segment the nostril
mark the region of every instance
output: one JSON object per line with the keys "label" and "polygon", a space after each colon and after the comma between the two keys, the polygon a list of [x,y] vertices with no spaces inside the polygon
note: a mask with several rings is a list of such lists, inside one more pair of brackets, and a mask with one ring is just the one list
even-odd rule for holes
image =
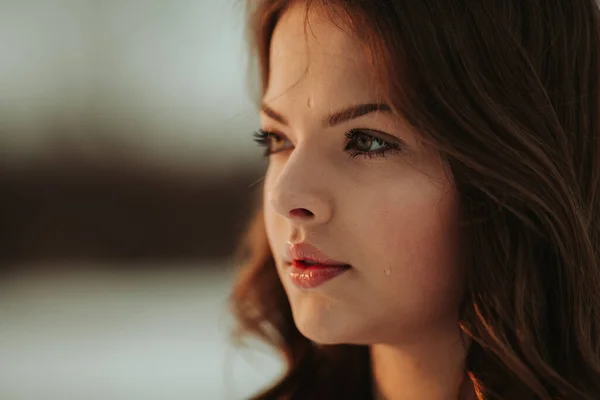
{"label": "nostril", "polygon": [[290,216],[293,217],[297,217],[306,218],[314,216],[314,214],[310,211],[304,208],[297,208],[290,211]]}

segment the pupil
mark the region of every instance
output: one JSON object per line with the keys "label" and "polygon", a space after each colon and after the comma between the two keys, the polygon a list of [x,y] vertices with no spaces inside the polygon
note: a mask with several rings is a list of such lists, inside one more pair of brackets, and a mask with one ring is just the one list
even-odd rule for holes
{"label": "pupil", "polygon": [[271,146],[275,148],[279,146],[280,145],[282,141],[280,137],[273,135],[270,136],[271,142]]}
{"label": "pupil", "polygon": [[357,142],[359,150],[362,151],[368,151],[370,148],[372,143],[372,139],[370,137],[364,136],[362,136],[358,138],[358,142]]}

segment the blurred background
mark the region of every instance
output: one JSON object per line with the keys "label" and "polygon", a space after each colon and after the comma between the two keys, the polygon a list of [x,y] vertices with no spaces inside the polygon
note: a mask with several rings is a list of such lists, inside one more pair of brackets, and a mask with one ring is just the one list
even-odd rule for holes
{"label": "blurred background", "polygon": [[272,381],[281,371],[282,361],[258,342],[239,349],[228,337],[233,322],[226,303],[237,268],[231,255],[253,209],[265,165],[251,134],[259,126],[248,67],[243,0],[0,0],[0,271],[0,400],[69,399],[242,399]]}

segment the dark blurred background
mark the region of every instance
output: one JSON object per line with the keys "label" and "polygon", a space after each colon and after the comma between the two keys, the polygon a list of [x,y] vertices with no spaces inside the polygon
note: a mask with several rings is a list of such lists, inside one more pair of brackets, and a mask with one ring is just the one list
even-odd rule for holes
{"label": "dark blurred background", "polygon": [[0,399],[242,399],[276,375],[281,365],[267,350],[235,349],[227,336],[232,323],[227,310],[227,297],[237,269],[232,254],[258,199],[264,162],[251,137],[258,123],[251,85],[244,32],[244,0],[0,0],[0,265],[3,275],[0,297]]}

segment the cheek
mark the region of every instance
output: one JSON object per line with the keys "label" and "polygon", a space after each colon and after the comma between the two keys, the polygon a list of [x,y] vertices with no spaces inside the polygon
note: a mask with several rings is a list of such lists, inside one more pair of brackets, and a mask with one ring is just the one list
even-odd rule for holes
{"label": "cheek", "polygon": [[[451,192],[445,195],[434,191],[422,190],[403,190],[373,199],[380,206],[371,208],[379,211],[363,216],[361,240],[366,248],[364,252],[368,257],[362,264],[369,270],[365,272],[372,286],[377,289],[382,302],[398,312],[409,313],[417,309],[423,318],[430,318],[448,312],[448,308],[459,302],[462,284],[462,271],[458,263],[459,237],[455,222],[457,215],[457,196]],[[391,275],[385,274],[387,269]]]}
{"label": "cheek", "polygon": [[274,245],[272,241],[273,238],[277,236],[277,215],[274,209],[270,205],[269,195],[274,179],[274,175],[273,170],[270,166],[266,172],[264,180],[263,191],[263,202],[264,218],[265,228],[267,237],[272,249]]}
{"label": "cheek", "polygon": [[288,239],[289,235],[286,219],[273,208],[270,199],[270,193],[279,173],[279,168],[275,165],[270,164],[265,174],[263,189],[263,197],[262,201],[263,205],[263,216],[265,227],[265,233],[273,254],[276,259]]}

